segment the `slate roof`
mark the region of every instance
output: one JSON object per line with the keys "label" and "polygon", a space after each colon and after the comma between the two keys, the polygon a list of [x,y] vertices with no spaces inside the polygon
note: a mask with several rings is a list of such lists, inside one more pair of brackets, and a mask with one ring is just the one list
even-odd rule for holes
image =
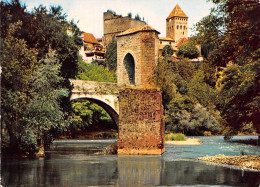
{"label": "slate roof", "polygon": [[179,17],[188,18],[188,17],[183,11],[178,4],[174,7],[174,8],[170,14],[167,18],[168,19],[175,17]]}
{"label": "slate roof", "polygon": [[89,33],[87,33],[83,32],[84,40],[84,42],[89,43],[97,44],[98,42],[96,38],[95,38],[93,34]]}
{"label": "slate roof", "polygon": [[123,32],[116,36],[118,37],[131,34],[143,31],[154,31],[158,33],[159,34],[161,33],[157,31],[150,26],[148,25],[144,25],[144,26],[133,28],[127,30]]}

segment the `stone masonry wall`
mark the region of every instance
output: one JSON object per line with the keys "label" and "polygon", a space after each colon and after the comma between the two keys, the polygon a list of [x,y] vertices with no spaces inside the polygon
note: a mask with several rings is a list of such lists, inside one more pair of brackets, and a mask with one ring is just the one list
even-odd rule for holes
{"label": "stone masonry wall", "polygon": [[118,37],[117,40],[117,66],[117,81],[119,86],[128,85],[130,84],[128,77],[127,72],[125,68],[124,61],[125,56],[129,53],[133,56],[135,65],[135,81],[136,85],[142,84],[141,83],[141,37],[141,33],[136,33],[133,35],[127,35],[123,37]]}
{"label": "stone masonry wall", "polygon": [[[156,63],[158,59],[158,54],[157,52],[159,43],[158,40],[158,32],[153,29],[149,26],[146,26],[126,31],[117,37],[117,76],[119,88],[119,129],[118,150],[118,154],[161,154],[165,151],[163,111],[162,98],[160,89],[156,87],[154,83]],[[129,82],[130,77],[127,72],[127,68],[130,69],[126,64],[133,64],[125,62],[128,60],[132,63],[132,58],[128,58],[129,54],[132,55],[134,63],[135,77],[134,85]]]}
{"label": "stone masonry wall", "polygon": [[154,80],[156,64],[158,61],[158,51],[159,39],[155,32],[147,31],[143,32],[140,32],[129,35],[122,37],[118,37],[117,42],[117,50],[118,48],[117,56],[118,60],[117,69],[117,77],[119,86],[125,85],[129,85],[129,80],[127,74],[124,63],[123,63],[125,56],[129,53],[133,56],[135,65],[135,82],[136,86],[140,86],[145,87],[154,86]]}
{"label": "stone masonry wall", "polygon": [[141,35],[141,55],[142,53],[141,60],[141,85],[144,87],[154,86],[154,80],[156,64],[156,58],[158,55],[158,51],[155,51],[156,46],[159,42],[158,41],[158,37],[156,33],[155,32],[151,32],[147,31],[149,32],[142,32]]}
{"label": "stone masonry wall", "polygon": [[135,20],[127,16],[128,17],[123,17],[115,15],[110,12],[105,12],[103,17],[104,21],[104,36],[103,40],[104,46],[106,46],[112,41],[112,37],[115,36],[116,36],[120,33],[128,29],[138,27],[145,25],[145,22],[137,20]]}
{"label": "stone masonry wall", "polygon": [[[176,42],[178,42],[179,39],[184,37],[188,37],[188,18],[176,17],[174,17],[167,20],[166,21],[166,37],[171,38]],[[178,25],[178,29],[177,27]]]}
{"label": "stone masonry wall", "polygon": [[165,150],[164,143],[164,122],[162,117],[163,113],[162,96],[160,90],[155,88],[153,89],[129,88],[119,90],[119,106],[120,110],[119,115],[119,129],[118,150],[118,154],[162,154]]}

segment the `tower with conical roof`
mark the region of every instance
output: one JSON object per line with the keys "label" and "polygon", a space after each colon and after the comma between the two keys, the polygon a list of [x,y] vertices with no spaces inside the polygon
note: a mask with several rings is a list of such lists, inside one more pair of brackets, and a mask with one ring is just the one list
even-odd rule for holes
{"label": "tower with conical roof", "polygon": [[183,11],[178,4],[174,7],[174,8],[170,14],[166,19],[166,37],[169,38],[173,39],[176,43],[180,39],[186,37],[188,37],[188,17]]}

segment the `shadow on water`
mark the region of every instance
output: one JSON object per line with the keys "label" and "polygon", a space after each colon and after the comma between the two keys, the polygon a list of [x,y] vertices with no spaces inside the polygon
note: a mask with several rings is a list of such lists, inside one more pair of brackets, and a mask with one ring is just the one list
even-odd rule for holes
{"label": "shadow on water", "polygon": [[[4,160],[2,163],[2,180],[3,186],[71,186],[75,187],[80,186],[177,186],[212,186],[216,185],[221,186],[258,186],[260,183],[260,172],[245,171],[242,176],[242,169],[235,169],[231,167],[224,167],[216,165],[210,165],[206,163],[195,160],[191,156],[191,152],[198,151],[193,154],[207,150],[200,146],[190,148],[190,152],[184,147],[168,146],[165,154],[161,156],[129,156],[103,155],[99,153],[115,141],[64,141],[62,142],[55,142],[52,150],[49,154],[49,157],[41,160]],[[209,142],[208,146],[212,145]],[[200,151],[197,149],[203,149]]]}

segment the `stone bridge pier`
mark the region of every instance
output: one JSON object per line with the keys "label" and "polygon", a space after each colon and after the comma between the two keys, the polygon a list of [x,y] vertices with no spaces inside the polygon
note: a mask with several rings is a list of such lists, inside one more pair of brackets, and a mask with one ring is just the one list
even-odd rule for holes
{"label": "stone bridge pier", "polygon": [[117,36],[117,75],[119,90],[119,129],[118,150],[118,154],[161,154],[165,151],[164,128],[162,96],[160,89],[155,86],[155,70],[158,60],[158,47],[159,43],[158,32],[146,24],[145,26],[127,30]]}

